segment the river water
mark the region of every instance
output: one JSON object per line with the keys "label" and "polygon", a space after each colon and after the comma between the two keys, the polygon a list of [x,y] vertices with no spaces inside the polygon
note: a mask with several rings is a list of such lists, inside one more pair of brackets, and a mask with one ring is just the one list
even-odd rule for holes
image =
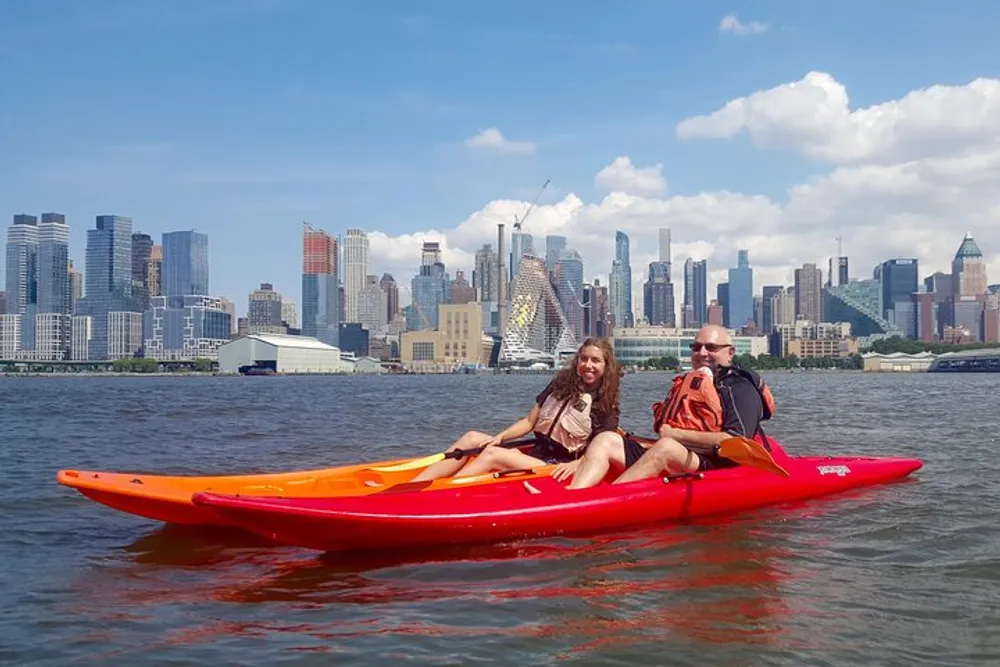
{"label": "river water", "polygon": [[[769,430],[792,453],[920,456],[926,465],[908,480],[804,503],[683,524],[668,524],[595,537],[546,539],[418,554],[394,553],[357,559],[268,544],[241,533],[170,528],[95,504],[53,480],[60,467],[185,474],[223,474],[308,468],[437,452],[468,428],[497,431],[526,412],[548,376],[208,377],[0,378],[0,419],[4,433],[0,459],[0,665],[132,664],[139,665],[242,664],[319,665],[445,664],[772,665],[1000,665],[1000,453],[998,449],[1000,375],[815,373],[766,373],[779,405]],[[668,375],[629,374],[623,384],[623,426],[644,432]]]}

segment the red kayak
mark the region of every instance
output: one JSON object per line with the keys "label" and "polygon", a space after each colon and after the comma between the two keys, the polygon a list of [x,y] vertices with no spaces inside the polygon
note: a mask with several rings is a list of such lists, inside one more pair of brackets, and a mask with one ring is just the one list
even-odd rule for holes
{"label": "red kayak", "polygon": [[590,489],[570,490],[550,477],[521,480],[512,475],[509,482],[478,487],[340,498],[267,498],[238,496],[205,492],[194,494],[192,501],[197,505],[212,507],[231,523],[278,542],[330,552],[385,549],[499,541],[564,534],[584,534],[644,524],[746,510],[779,503],[792,502],[904,478],[922,466],[919,459],[844,457],[781,457],[789,478],[745,466],[697,474],[660,477],[617,485],[603,483]]}

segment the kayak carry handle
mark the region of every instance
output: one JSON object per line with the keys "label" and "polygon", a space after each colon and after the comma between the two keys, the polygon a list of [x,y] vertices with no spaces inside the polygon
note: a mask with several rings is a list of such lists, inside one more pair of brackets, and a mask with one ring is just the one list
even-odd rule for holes
{"label": "kayak carry handle", "polygon": [[674,481],[678,481],[687,479],[692,480],[699,480],[704,479],[704,473],[698,472],[683,472],[681,473],[675,473],[662,477],[662,483],[667,484]]}
{"label": "kayak carry handle", "polygon": [[534,468],[525,468],[523,469],[518,469],[503,471],[494,472],[493,477],[497,479],[510,476],[523,475],[534,475],[535,473]]}

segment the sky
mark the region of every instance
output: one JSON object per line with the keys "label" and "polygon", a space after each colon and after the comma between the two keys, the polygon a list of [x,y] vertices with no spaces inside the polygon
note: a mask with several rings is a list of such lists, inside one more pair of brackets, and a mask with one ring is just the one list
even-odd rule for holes
{"label": "sky", "polygon": [[447,270],[472,273],[475,251],[522,215],[545,181],[551,181],[523,226],[541,248],[546,234],[564,234],[583,257],[586,278],[606,278],[613,258],[615,230],[630,234],[635,293],[656,255],[657,228],[672,229],[675,293],[681,301],[684,259],[708,259],[710,294],[742,248],[748,249],[757,295],[765,284],[792,284],[794,267],[813,261],[825,271],[840,238],[854,277],[865,278],[885,258],[916,257],[922,277],[948,267],[966,231],[972,233],[985,256],[990,283],[1000,282],[1000,39],[1000,3],[911,1],[907,3],[654,0],[525,2],[332,2],[296,0],[89,0],[85,3],[0,3],[0,214],[64,212],[72,229],[70,256],[83,269],[87,230],[101,214],[125,215],[158,241],[162,232],[191,229],[209,234],[211,293],[232,299],[243,314],[249,293],[265,281],[300,305],[301,235],[303,220],[339,236],[352,227],[369,232],[372,274],[393,273],[407,303],[423,240],[440,240]]}

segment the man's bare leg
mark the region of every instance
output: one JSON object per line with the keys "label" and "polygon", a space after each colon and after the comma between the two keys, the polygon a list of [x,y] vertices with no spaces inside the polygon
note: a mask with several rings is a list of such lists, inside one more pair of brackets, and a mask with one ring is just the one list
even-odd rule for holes
{"label": "man's bare leg", "polygon": [[647,449],[641,458],[613,482],[614,484],[630,482],[653,477],[665,472],[694,472],[698,470],[700,463],[699,457],[673,438],[662,438]]}

